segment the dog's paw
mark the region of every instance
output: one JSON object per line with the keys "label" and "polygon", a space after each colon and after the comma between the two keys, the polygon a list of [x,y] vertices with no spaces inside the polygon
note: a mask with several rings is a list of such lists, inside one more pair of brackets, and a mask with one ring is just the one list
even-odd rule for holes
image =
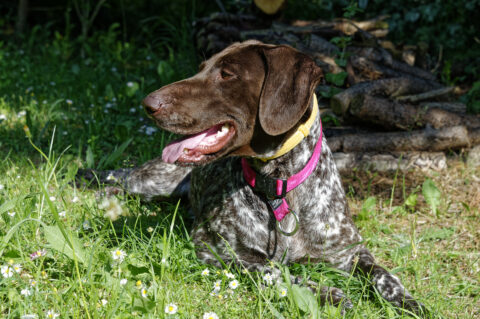
{"label": "dog's paw", "polygon": [[349,298],[345,294],[341,289],[333,287],[327,287],[325,286],[320,289],[322,305],[327,304],[342,308],[341,309],[342,316],[348,309],[353,309],[353,304]]}

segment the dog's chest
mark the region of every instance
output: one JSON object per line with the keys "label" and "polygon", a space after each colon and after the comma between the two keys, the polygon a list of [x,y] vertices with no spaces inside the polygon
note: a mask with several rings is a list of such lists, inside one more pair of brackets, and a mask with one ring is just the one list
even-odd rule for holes
{"label": "dog's chest", "polygon": [[[340,227],[345,219],[344,199],[336,197],[343,195],[340,183],[324,172],[323,177],[328,176],[330,182],[321,181],[320,171],[313,175],[305,182],[287,195],[287,201],[299,218],[299,231],[292,237],[285,236],[276,231],[275,220],[262,195],[256,194],[244,181],[239,159],[230,158],[193,170],[190,197],[192,207],[196,215],[196,224],[212,236],[219,236],[227,241],[236,254],[256,254],[270,260],[281,260],[285,254],[286,261],[296,261],[309,256],[315,258],[321,258],[331,250],[336,249],[338,245],[343,246],[341,237],[346,231]],[[295,225],[294,217],[290,213],[281,223],[282,228],[289,230],[293,229]]]}

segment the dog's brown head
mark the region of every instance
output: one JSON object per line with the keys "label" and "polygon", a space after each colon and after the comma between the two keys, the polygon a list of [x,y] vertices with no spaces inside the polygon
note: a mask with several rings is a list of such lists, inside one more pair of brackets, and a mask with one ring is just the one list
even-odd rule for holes
{"label": "dog's brown head", "polygon": [[163,152],[163,161],[183,163],[203,164],[229,154],[249,156],[259,156],[275,148],[284,140],[285,134],[295,127],[308,108],[314,89],[322,76],[322,71],[308,56],[288,46],[267,45],[257,41],[248,41],[230,46],[201,64],[199,73],[192,77],[166,86],[149,94],[143,101],[145,109],[161,128],[187,136],[168,145]]}

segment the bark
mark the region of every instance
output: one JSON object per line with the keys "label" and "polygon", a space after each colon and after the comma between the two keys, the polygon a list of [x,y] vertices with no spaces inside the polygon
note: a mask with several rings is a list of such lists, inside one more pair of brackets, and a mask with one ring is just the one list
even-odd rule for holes
{"label": "bark", "polygon": [[421,128],[429,125],[435,129],[460,125],[464,125],[468,128],[473,128],[480,127],[480,118],[472,115],[460,114],[437,108],[431,108],[401,103],[384,98],[374,97],[367,95],[358,95],[352,100],[349,113],[358,120],[379,125],[387,129],[400,129],[407,130],[417,128]]}
{"label": "bark", "polygon": [[384,79],[368,82],[359,83],[347,89],[331,98],[331,107],[334,112],[343,116],[348,111],[351,102],[356,96],[368,94],[371,95],[381,95],[390,97],[394,97],[407,94],[415,94],[434,89],[439,87],[441,85],[417,78],[401,77],[399,78],[394,78]]}
{"label": "bark", "polygon": [[16,32],[18,34],[22,34],[25,30],[28,13],[28,11],[29,5],[28,0],[19,0],[19,4],[17,13]]}
{"label": "bark", "polygon": [[413,102],[413,103],[426,100],[430,100],[434,98],[437,98],[441,96],[446,95],[453,92],[455,88],[456,87],[445,87],[443,88],[434,90],[421,93],[413,95],[401,96],[397,98],[398,101],[405,102]]}
{"label": "bark", "polygon": [[[472,136],[478,137],[472,134],[469,138],[469,133],[464,126],[455,126],[437,130],[433,129],[427,129],[408,132],[388,132],[365,134],[359,134],[342,136],[329,138],[328,143],[332,145],[332,151],[355,152],[383,152],[406,151],[442,151],[452,149],[459,149],[470,145]],[[477,136],[480,137],[480,131]]]}
{"label": "bark", "polygon": [[378,171],[382,172],[387,171],[393,171],[400,170],[405,171],[413,169],[417,169],[426,170],[430,169],[439,171],[444,169],[447,167],[445,154],[442,152],[412,152],[398,153],[398,152],[382,154],[372,153],[338,153],[332,153],[338,170],[342,173],[348,172],[356,169]]}

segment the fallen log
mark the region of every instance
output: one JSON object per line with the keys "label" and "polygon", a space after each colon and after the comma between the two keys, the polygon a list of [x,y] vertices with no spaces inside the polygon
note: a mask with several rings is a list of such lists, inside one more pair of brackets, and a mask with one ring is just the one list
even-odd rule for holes
{"label": "fallen log", "polygon": [[461,113],[466,113],[466,106],[464,103],[454,102],[435,102],[428,101],[420,103],[420,106],[424,108],[432,108],[443,109],[451,112],[458,113],[463,114]]}
{"label": "fallen log", "polygon": [[424,80],[419,78],[407,77],[401,77],[399,78],[392,78],[384,79],[368,82],[359,83],[332,97],[330,101],[332,110],[336,113],[342,115],[346,115],[352,100],[359,95],[379,95],[393,97],[409,94],[416,94],[442,87],[440,84]]}
{"label": "fallen log", "polygon": [[480,127],[480,118],[472,115],[459,114],[442,109],[425,107],[401,103],[383,98],[366,95],[358,95],[352,101],[349,111],[350,115],[361,121],[376,124],[388,129],[399,129],[408,130],[418,128],[422,128],[429,125],[435,129],[460,125],[464,125],[468,128],[475,128]]}
{"label": "fallen log", "polygon": [[384,152],[407,151],[442,151],[452,149],[457,149],[467,147],[471,144],[470,138],[480,138],[480,130],[476,133],[469,133],[465,126],[455,126],[437,130],[433,129],[426,129],[407,132],[389,132],[348,135],[328,138],[329,147],[331,143],[332,152]]}
{"label": "fallen log", "polygon": [[442,152],[411,152],[399,153],[397,152],[385,154],[367,153],[345,153],[340,152],[336,153],[332,153],[338,170],[342,173],[350,172],[355,169],[362,170],[367,170],[383,172],[388,171],[394,171],[398,170],[405,171],[414,169],[427,170],[434,170],[439,171],[444,169],[447,167],[445,154]]}

